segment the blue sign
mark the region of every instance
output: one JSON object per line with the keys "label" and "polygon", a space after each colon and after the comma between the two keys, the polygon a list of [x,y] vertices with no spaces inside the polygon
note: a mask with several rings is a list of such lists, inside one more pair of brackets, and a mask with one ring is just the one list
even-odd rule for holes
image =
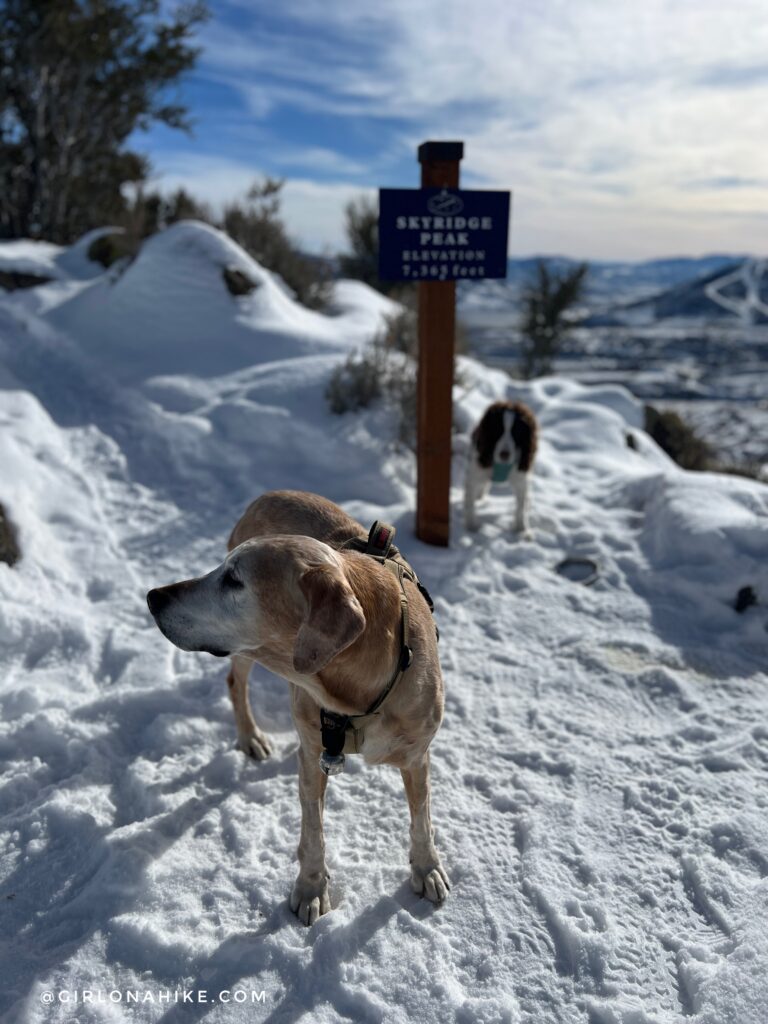
{"label": "blue sign", "polygon": [[379,208],[379,275],[382,280],[439,281],[466,279],[506,278],[510,198],[510,192],[426,188],[422,189],[381,189]]}

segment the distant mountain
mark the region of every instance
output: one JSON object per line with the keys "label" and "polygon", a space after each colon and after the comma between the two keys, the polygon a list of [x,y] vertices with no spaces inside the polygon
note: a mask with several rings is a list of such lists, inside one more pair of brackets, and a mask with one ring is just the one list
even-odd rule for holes
{"label": "distant mountain", "polygon": [[697,277],[669,287],[649,297],[594,312],[585,320],[586,325],[627,324],[658,321],[676,318],[689,318],[710,321],[741,319],[750,323],[768,323],[768,261],[742,258],[727,263]]}
{"label": "distant mountain", "polygon": [[[644,323],[679,317],[719,321],[745,317],[756,323],[768,322],[768,262],[733,254],[714,254],[709,256],[656,259],[642,262],[590,261],[584,296],[584,325],[602,326]],[[567,257],[547,256],[509,260],[507,280],[459,284],[459,295],[463,313],[473,319],[517,311],[522,293],[528,283],[534,280],[538,261],[543,258],[554,273],[562,273],[580,262]]]}
{"label": "distant mountain", "polygon": [[[639,262],[588,261],[589,271],[586,283],[586,298],[590,305],[606,302],[612,304],[637,300],[706,275],[722,272],[747,258],[741,255],[715,254],[702,257],[686,257],[655,259]],[[539,259],[544,259],[555,272],[560,272],[578,264],[579,260],[557,256],[510,259],[508,283],[522,285],[533,278]]]}

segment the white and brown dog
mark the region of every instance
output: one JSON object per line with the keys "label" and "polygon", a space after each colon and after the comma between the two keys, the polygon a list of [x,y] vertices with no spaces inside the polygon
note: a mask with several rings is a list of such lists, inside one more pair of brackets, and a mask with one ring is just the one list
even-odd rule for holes
{"label": "white and brown dog", "polygon": [[[368,763],[395,765],[401,772],[411,813],[411,880],[414,890],[437,904],[445,898],[449,883],[434,843],[430,814],[429,746],[442,721],[444,700],[435,626],[422,588],[396,548],[385,562],[344,546],[367,541],[367,532],[337,506],[318,495],[281,490],[265,494],[250,505],[232,532],[225,561],[207,575],[151,590],[147,596],[150,611],[163,634],[182,650],[201,651],[233,659],[228,679],[240,748],[257,760],[269,756],[271,743],[255,722],[248,700],[248,674],[254,660],[289,681],[293,718],[301,741],[298,756],[302,824],[298,855],[300,870],[290,898],[291,907],[306,925],[331,909],[322,822],[328,767],[326,725],[342,729],[339,749],[358,751]],[[349,715],[354,728],[352,735],[345,723]],[[345,745],[351,734],[355,746]]]}
{"label": "white and brown dog", "polygon": [[473,531],[478,528],[476,504],[487,495],[493,483],[510,483],[516,498],[515,530],[522,532],[528,532],[529,488],[529,476],[537,450],[538,428],[534,412],[521,402],[497,401],[489,406],[472,433],[465,477],[465,494],[464,507],[466,528]]}

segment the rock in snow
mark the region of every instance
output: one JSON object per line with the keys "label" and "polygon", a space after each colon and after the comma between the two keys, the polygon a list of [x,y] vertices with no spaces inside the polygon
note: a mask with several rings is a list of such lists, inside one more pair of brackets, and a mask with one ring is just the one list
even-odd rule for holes
{"label": "rock in snow", "polygon": [[[331,318],[299,309],[278,282],[217,231],[186,222],[151,240],[123,275],[55,280],[26,298],[0,301],[0,500],[18,528],[22,560],[13,568],[0,563],[0,978],[3,1022],[351,1021],[765,1024],[768,1001],[768,676],[768,611],[762,602],[736,615],[732,596],[746,584],[768,594],[768,487],[748,480],[680,471],[640,430],[641,408],[622,387],[586,387],[552,377],[523,385],[467,359],[455,394],[457,434],[450,548],[431,549],[413,538],[414,457],[394,444],[394,414],[384,406],[340,418],[328,413],[322,392],[337,361],[375,332],[392,306],[357,283],[340,283]],[[172,649],[151,623],[143,600],[148,587],[209,569],[221,558],[228,530],[252,496],[275,487],[309,488],[339,502],[362,522],[387,519],[435,598],[447,692],[446,719],[432,748],[433,816],[453,891],[440,910],[412,895],[407,880],[407,809],[398,772],[350,760],[348,771],[328,785],[326,828],[334,910],[309,930],[288,909],[299,823],[294,734],[285,683],[256,667],[251,700],[277,751],[263,764],[248,763],[237,750],[221,661]],[[462,529],[460,490],[466,434],[488,401],[504,395],[529,401],[541,420],[542,444],[533,482],[532,539],[514,536],[508,496],[494,491],[475,535]],[[600,578],[587,589],[553,572],[566,555],[592,558]],[[253,294],[234,300],[222,283],[221,266],[232,265],[259,283]],[[205,991],[207,1003],[175,1004],[184,991]]]}

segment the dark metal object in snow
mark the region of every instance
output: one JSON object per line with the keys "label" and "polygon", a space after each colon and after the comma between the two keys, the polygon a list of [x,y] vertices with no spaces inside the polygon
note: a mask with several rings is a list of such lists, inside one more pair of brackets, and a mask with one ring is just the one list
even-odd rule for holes
{"label": "dark metal object in snow", "polygon": [[558,574],[571,581],[587,586],[594,584],[599,576],[599,564],[592,558],[571,556],[564,559],[556,565],[555,570]]}
{"label": "dark metal object in snow", "polygon": [[748,608],[758,603],[757,591],[751,586],[744,586],[738,592],[734,604],[734,608],[738,613],[742,613]]}

